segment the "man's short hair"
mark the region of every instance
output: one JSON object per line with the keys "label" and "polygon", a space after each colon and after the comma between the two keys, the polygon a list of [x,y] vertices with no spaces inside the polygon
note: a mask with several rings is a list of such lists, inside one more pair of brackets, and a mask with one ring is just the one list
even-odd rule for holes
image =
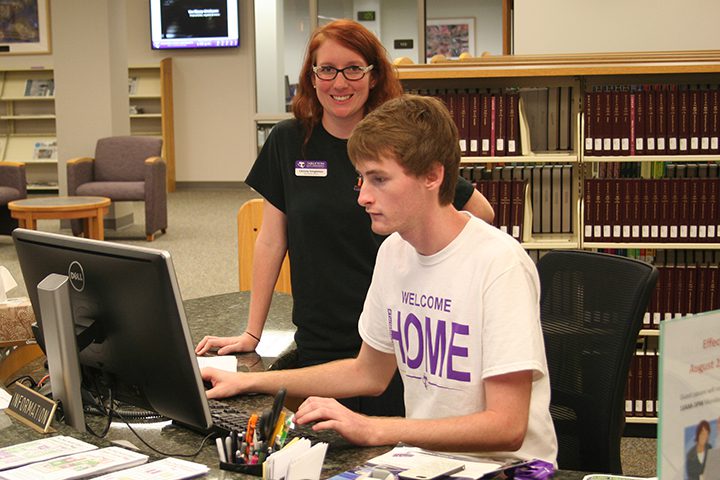
{"label": "man's short hair", "polygon": [[437,98],[413,95],[404,96],[390,100],[367,115],[354,129],[348,143],[349,156],[354,166],[365,160],[377,160],[382,155],[391,155],[407,173],[416,176],[426,175],[437,162],[444,166],[444,176],[439,192],[440,205],[446,205],[453,202],[457,181],[461,154],[458,139],[458,131],[454,121],[443,103]]}

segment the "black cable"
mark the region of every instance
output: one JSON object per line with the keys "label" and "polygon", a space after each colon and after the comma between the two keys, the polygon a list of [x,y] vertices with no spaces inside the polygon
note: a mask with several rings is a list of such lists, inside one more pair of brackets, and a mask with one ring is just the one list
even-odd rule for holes
{"label": "black cable", "polygon": [[129,429],[143,444],[154,452],[164,456],[181,457],[192,458],[196,456],[201,452],[205,445],[208,439],[212,438],[215,434],[214,432],[210,433],[204,437],[200,445],[197,450],[191,453],[172,453],[164,452],[152,446],[135,431],[129,422],[116,411],[114,413],[124,422]]}
{"label": "black cable", "polygon": [[[8,387],[12,385],[17,382],[19,382],[24,385],[28,386],[32,389],[35,389],[37,385],[36,381],[29,375],[23,375],[21,376],[16,378],[6,384],[5,386]],[[22,382],[24,381],[29,381],[29,386]]]}
{"label": "black cable", "polygon": [[[94,436],[98,438],[105,438],[110,428],[112,421],[112,405],[113,399],[112,388],[109,391],[109,400],[110,410],[105,410],[107,415],[107,422],[101,434],[97,434],[90,426],[86,420],[85,425],[87,430]],[[100,399],[100,405],[104,407],[104,403],[102,398],[98,392]]]}

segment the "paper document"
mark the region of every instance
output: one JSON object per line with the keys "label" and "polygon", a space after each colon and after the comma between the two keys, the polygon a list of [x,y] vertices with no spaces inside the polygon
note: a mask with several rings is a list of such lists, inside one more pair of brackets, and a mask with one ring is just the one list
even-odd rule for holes
{"label": "paper document", "polygon": [[294,341],[294,331],[264,330],[260,341],[255,350],[257,354],[262,357],[271,358],[277,357],[291,346]]}
{"label": "paper document", "polygon": [[95,480],[181,480],[203,475],[210,470],[206,465],[175,458],[166,458],[161,460],[149,463],[131,468],[110,473],[96,478]]}
{"label": "paper document", "polygon": [[464,469],[449,477],[457,480],[466,479],[478,479],[487,474],[501,469],[506,465],[501,462],[490,460],[485,460],[474,457],[433,452],[416,447],[406,446],[397,446],[387,453],[373,458],[364,464],[344,473],[331,477],[331,480],[350,480],[360,477],[367,477],[373,470],[377,468],[389,471],[396,475],[400,472],[416,467],[420,467],[426,464],[431,464],[439,456],[451,459],[462,460],[465,465]]}
{"label": "paper document", "polygon": [[74,454],[91,450],[97,449],[97,446],[66,436],[55,436],[0,448],[0,470],[4,470],[19,467],[30,463],[43,461],[62,456]]}
{"label": "paper document", "polygon": [[87,477],[120,469],[127,468],[142,464],[147,461],[148,456],[118,447],[109,447],[61,457],[0,472],[0,479],[9,480],[69,480]]}
{"label": "paper document", "polygon": [[233,355],[221,355],[217,356],[201,356],[197,357],[198,365],[200,369],[211,367],[226,371],[237,372],[237,357]]}
{"label": "paper document", "polygon": [[0,389],[0,410],[8,408],[9,405],[12,397],[12,394],[1,388]]}
{"label": "paper document", "polygon": [[322,468],[328,445],[327,443],[317,443],[308,450],[304,452],[292,459],[289,465],[285,476],[285,480],[315,480],[320,479]]}

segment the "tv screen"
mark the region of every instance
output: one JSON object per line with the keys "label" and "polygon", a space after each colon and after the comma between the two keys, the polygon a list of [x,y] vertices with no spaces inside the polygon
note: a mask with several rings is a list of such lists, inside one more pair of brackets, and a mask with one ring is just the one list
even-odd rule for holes
{"label": "tv screen", "polygon": [[151,49],[218,48],[239,47],[239,27],[238,0],[150,0]]}

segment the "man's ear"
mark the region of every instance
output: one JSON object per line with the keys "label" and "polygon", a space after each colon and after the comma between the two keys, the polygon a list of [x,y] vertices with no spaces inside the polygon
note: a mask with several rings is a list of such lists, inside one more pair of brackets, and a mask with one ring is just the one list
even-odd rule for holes
{"label": "man's ear", "polygon": [[439,190],[444,178],[444,167],[438,162],[433,164],[430,170],[425,176],[425,184],[427,188]]}

